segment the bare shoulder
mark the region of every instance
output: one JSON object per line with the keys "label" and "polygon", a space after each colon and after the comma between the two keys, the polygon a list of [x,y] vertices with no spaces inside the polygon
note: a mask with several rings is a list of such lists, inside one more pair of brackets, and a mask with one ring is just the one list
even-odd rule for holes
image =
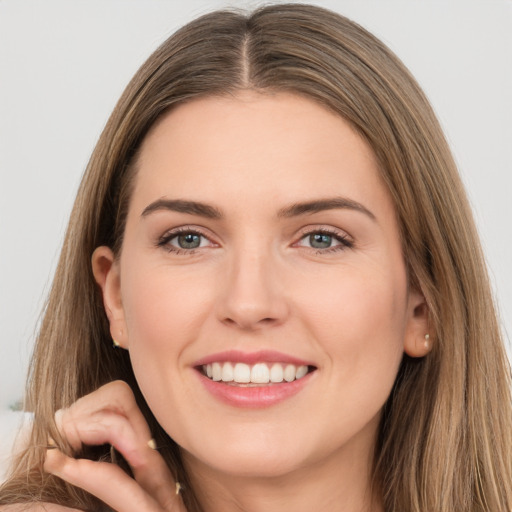
{"label": "bare shoulder", "polygon": [[6,505],[0,506],[0,512],[82,512],[71,508],[49,503],[24,503],[22,504],[18,504]]}

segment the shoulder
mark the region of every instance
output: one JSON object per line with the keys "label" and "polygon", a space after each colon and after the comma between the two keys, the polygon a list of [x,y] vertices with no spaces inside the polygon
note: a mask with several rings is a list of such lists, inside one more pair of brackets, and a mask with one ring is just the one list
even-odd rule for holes
{"label": "shoulder", "polygon": [[71,508],[59,505],[48,503],[24,503],[22,504],[0,505],[0,512],[82,512]]}

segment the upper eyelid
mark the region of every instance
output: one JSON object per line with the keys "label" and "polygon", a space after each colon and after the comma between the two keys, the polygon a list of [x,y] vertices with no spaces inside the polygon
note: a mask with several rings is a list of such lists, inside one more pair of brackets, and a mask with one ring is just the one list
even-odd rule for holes
{"label": "upper eyelid", "polygon": [[212,236],[207,233],[201,228],[193,226],[178,226],[180,227],[173,228],[166,231],[159,237],[160,240],[165,239],[171,239],[183,233],[192,233],[200,235],[212,241]]}
{"label": "upper eyelid", "polygon": [[301,238],[310,234],[319,232],[328,234],[336,236],[340,238],[353,240],[353,237],[346,231],[342,229],[333,227],[328,227],[320,225],[318,226],[301,228],[300,233],[300,238]]}

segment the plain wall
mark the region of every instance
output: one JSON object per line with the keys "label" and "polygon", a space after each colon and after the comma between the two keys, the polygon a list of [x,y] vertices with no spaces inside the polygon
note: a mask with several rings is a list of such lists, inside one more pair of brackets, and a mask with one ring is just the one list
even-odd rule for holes
{"label": "plain wall", "polygon": [[[0,0],[0,411],[20,400],[38,317],[50,285],[74,195],[89,156],[109,114],[127,82],[151,51],[177,28],[198,15],[223,6],[256,7],[260,2],[132,0]],[[452,1],[342,0],[309,2],[345,13],[384,40],[411,69],[428,95],[444,127],[467,187],[483,242],[505,329],[511,333],[512,324],[512,7],[511,0]]]}

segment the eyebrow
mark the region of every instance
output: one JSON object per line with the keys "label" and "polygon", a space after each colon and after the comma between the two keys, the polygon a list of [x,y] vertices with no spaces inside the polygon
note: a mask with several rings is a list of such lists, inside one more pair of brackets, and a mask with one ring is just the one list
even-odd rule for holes
{"label": "eyebrow", "polygon": [[[371,219],[376,221],[376,217],[373,213],[360,203],[350,199],[341,197],[332,197],[334,198],[319,199],[305,202],[295,203],[279,210],[277,214],[277,218],[289,218],[335,209],[345,209],[357,211],[363,213]],[[221,210],[211,205],[204,203],[195,201],[178,199],[158,199],[146,207],[140,216],[144,217],[154,212],[162,210],[166,210],[189,214],[216,220],[222,219],[224,216]]]}
{"label": "eyebrow", "polygon": [[167,210],[199,216],[212,219],[220,219],[224,217],[221,211],[215,207],[204,203],[194,201],[177,199],[159,199],[147,206],[142,212],[141,216],[144,217],[156,211]]}
{"label": "eyebrow", "polygon": [[376,218],[373,213],[360,203],[350,199],[341,197],[334,197],[332,198],[320,199],[307,202],[295,203],[279,210],[277,216],[280,218],[288,218],[306,214],[310,214],[322,211],[336,209],[345,209],[354,210],[363,213],[376,222]]}

